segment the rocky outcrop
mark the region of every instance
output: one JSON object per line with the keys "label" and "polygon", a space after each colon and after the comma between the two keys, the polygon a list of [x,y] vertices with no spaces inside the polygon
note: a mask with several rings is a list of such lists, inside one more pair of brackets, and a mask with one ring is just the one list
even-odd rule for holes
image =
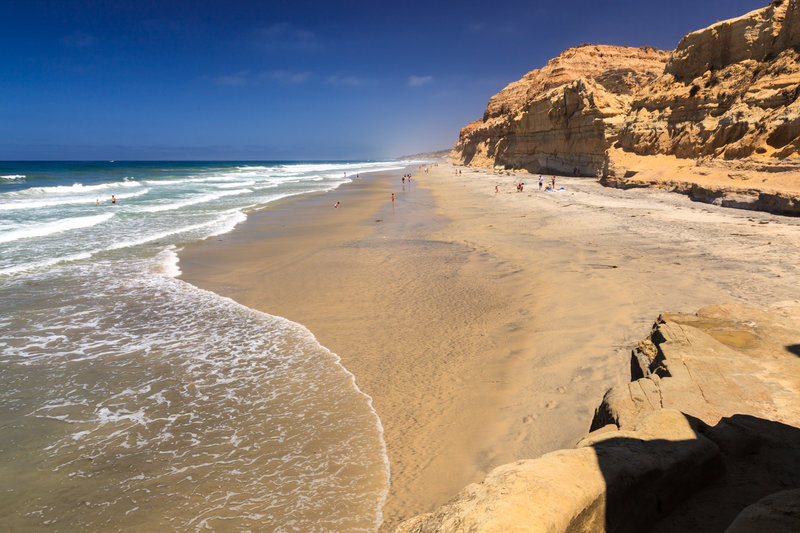
{"label": "rocky outcrop", "polygon": [[603,46],[584,46],[568,50],[542,68],[509,85],[491,99],[482,119],[463,128],[449,160],[458,164],[571,174],[577,167],[582,175],[593,175],[599,168],[604,185],[623,187],[660,187],[691,194],[694,199],[728,206],[800,216],[800,0],[775,0],[764,8],[686,35],[673,52]]}
{"label": "rocky outcrop", "polygon": [[787,305],[764,309],[729,305],[704,308],[694,315],[664,314],[660,316],[649,338],[639,343],[632,357],[632,382],[614,387],[606,393],[592,423],[593,430],[612,423],[622,429],[632,428],[646,413],[665,408],[677,409],[710,425],[716,425],[722,418],[741,413],[800,427],[800,371],[798,326],[800,322],[800,304]]}
{"label": "rocky outcrop", "polygon": [[610,173],[599,178],[602,185],[626,189],[640,187],[659,188],[687,195],[693,200],[726,207],[764,211],[784,215],[795,216],[800,215],[800,169],[797,164],[784,160],[776,163],[767,171],[754,171],[752,162],[741,160],[728,160],[708,159],[695,161],[666,156],[642,156],[620,155],[620,150],[614,150],[617,170],[628,168],[624,173]]}
{"label": "rocky outcrop", "polygon": [[634,99],[620,135],[619,147],[640,155],[667,154],[682,158],[719,157],[727,159],[753,158],[754,169],[761,162],[766,170],[775,158],[797,157],[800,147],[800,50],[800,3],[796,0],[787,0],[773,3],[767,7],[686,35],[672,54],[663,74],[643,87]]}
{"label": "rocky outcrop", "polygon": [[[571,450],[560,450],[529,461],[521,461],[495,469],[482,483],[469,486],[452,502],[434,513],[403,522],[394,532],[407,533],[473,531],[505,533],[510,531],[543,532],[598,532],[602,531],[639,532],[670,511],[686,492],[689,485],[701,487],[719,471],[719,448],[708,439],[697,435],[686,418],[678,411],[660,411],[643,420],[641,426],[632,431],[603,433]],[[615,512],[621,506],[628,508],[628,513]]]}
{"label": "rocky outcrop", "polygon": [[455,531],[494,532],[709,531],[770,531],[773,524],[795,524],[800,511],[796,492],[766,496],[800,487],[800,346],[800,304],[794,303],[755,309],[732,305],[704,308],[694,315],[666,314],[660,316],[650,336],[641,342],[632,353],[632,382],[609,390],[596,412],[590,434],[573,449],[556,451],[533,460],[521,461],[495,469],[482,483],[470,485],[440,510],[404,522],[394,531],[404,533]]}
{"label": "rocky outcrop", "polygon": [[537,172],[551,171],[571,174],[576,167],[593,174],[596,168],[605,166],[607,149],[616,141],[624,118],[628,111],[635,92],[643,85],[663,72],[669,53],[650,48],[636,48],[601,45],[585,45],[565,51],[542,68],[528,73],[520,80],[509,85],[490,99],[483,118],[463,128],[450,160],[460,164],[521,169]]}

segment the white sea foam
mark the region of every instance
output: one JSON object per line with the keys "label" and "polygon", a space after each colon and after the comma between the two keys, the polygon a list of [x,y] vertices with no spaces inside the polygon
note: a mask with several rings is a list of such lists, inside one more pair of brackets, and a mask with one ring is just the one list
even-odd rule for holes
{"label": "white sea foam", "polygon": [[256,180],[249,180],[245,181],[238,181],[227,183],[212,183],[213,186],[217,188],[226,189],[238,187],[247,187],[252,186],[256,184]]}
{"label": "white sea foam", "polygon": [[95,252],[84,252],[67,256],[51,258],[43,261],[34,262],[17,265],[3,269],[0,269],[0,275],[11,275],[19,273],[40,270],[60,264],[83,260],[90,258]]}
{"label": "white sea foam", "polygon": [[[245,173],[235,172],[222,172],[206,176],[198,176],[181,178],[155,179],[142,180],[141,183],[150,186],[165,186],[189,184],[216,184],[213,182],[237,181],[241,181],[242,179],[251,177]],[[254,177],[261,177],[265,176],[264,172],[254,173]]]}
{"label": "white sea foam", "polygon": [[[38,209],[48,207],[83,204],[93,205],[98,198],[95,194],[79,196],[69,196],[55,197],[47,195],[34,199],[26,199],[23,195],[11,196],[17,193],[6,193],[0,196],[0,211],[8,211]],[[128,193],[124,193],[115,195],[117,199],[128,199],[145,195],[149,192],[148,187],[139,191]]]}
{"label": "white sea foam", "polygon": [[[359,392],[353,376],[300,325],[255,311],[174,278],[180,274],[176,245],[227,232],[247,218],[245,212],[284,197],[333,188],[346,181],[340,164],[320,164],[319,171],[243,166],[241,171],[198,169],[201,179],[171,180],[166,172],[143,174],[167,179],[149,179],[117,192],[140,194],[142,189],[153,188],[146,203],[130,201],[114,209],[67,207],[38,212],[11,213],[15,232],[33,220],[80,219],[92,213],[116,215],[107,226],[72,233],[55,248],[22,241],[7,248],[26,264],[0,270],[0,274],[31,270],[29,275],[0,280],[0,299],[29,312],[12,314],[0,307],[0,328],[12,318],[14,335],[0,339],[0,362],[12,361],[0,402],[27,386],[30,409],[13,411],[15,427],[26,428],[26,416],[48,417],[62,422],[40,421],[36,427],[51,426],[35,441],[42,456],[41,482],[48,485],[88,478],[100,489],[89,494],[77,487],[29,504],[22,494],[10,494],[11,505],[29,522],[36,512],[44,525],[85,501],[87,509],[74,513],[76,528],[91,530],[103,524],[111,528],[162,526],[189,531],[205,523],[209,528],[374,531],[381,521],[381,509],[389,484],[389,466],[380,423],[368,397]],[[0,203],[68,199],[94,202],[98,191],[67,191],[0,197]],[[180,203],[230,193],[240,195],[172,213]],[[174,202],[161,211],[141,212],[159,202]],[[358,164],[347,176],[370,171],[366,164]],[[174,178],[188,175],[179,169]]]}
{"label": "white sea foam", "polygon": [[179,266],[179,258],[175,246],[171,246],[161,252],[156,257],[156,264],[155,271],[163,274],[167,276],[176,278],[182,274],[181,270]]}
{"label": "white sea foam", "polygon": [[122,409],[116,411],[112,411],[106,407],[102,407],[96,414],[98,422],[102,424],[117,422],[126,420],[134,422],[138,424],[146,424],[146,417],[143,409],[135,411],[129,411]]}
{"label": "white sea foam", "polygon": [[79,194],[113,189],[126,188],[141,187],[141,184],[132,178],[126,178],[121,181],[91,185],[85,185],[80,183],[76,183],[68,186],[64,185],[44,187],[33,187],[19,191],[10,192],[6,195],[23,196],[59,195],[68,194]]}
{"label": "white sea foam", "polygon": [[168,237],[198,230],[209,228],[213,228],[213,232],[205,236],[217,235],[221,228],[226,228],[222,233],[229,231],[239,222],[245,219],[246,215],[237,210],[226,212],[216,219],[206,222],[177,228],[175,229],[143,236],[141,238],[115,243],[106,248],[105,250],[114,250],[132,247],[164,239]]}
{"label": "white sea foam", "polygon": [[175,210],[194,205],[210,202],[223,197],[243,194],[253,192],[249,189],[239,189],[235,190],[228,190],[215,193],[206,194],[183,201],[168,204],[144,207],[139,210],[151,213],[166,211]]}
{"label": "white sea foam", "polygon": [[224,234],[231,231],[239,224],[247,219],[247,215],[240,211],[236,211],[218,219],[215,221],[217,226],[208,236],[210,237]]}
{"label": "white sea foam", "polygon": [[0,182],[21,182],[25,181],[26,177],[26,175],[0,175]]}
{"label": "white sea foam", "polygon": [[107,221],[114,217],[114,212],[100,215],[81,217],[68,218],[53,222],[41,224],[33,224],[10,231],[0,233],[0,243],[10,242],[16,240],[33,238],[46,236],[81,228],[85,228],[97,225]]}

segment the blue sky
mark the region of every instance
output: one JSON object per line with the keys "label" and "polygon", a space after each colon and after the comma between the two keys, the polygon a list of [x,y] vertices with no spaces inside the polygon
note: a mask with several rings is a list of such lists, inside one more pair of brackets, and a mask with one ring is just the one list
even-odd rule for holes
{"label": "blue sky", "polygon": [[585,42],[673,49],[684,34],[767,5],[767,0],[575,1],[476,2],[358,1],[195,1],[0,0],[0,159],[350,159],[391,157],[451,147],[461,126],[481,116],[489,97],[569,47]]}

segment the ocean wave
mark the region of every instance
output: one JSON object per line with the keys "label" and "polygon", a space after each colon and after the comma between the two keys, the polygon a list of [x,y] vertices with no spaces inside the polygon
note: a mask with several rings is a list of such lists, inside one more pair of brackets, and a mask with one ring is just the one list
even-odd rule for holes
{"label": "ocean wave", "polygon": [[69,218],[43,224],[32,225],[0,233],[0,243],[4,243],[22,239],[42,237],[72,230],[94,226],[107,221],[114,217],[114,212],[100,215]]}
{"label": "ocean wave", "polygon": [[26,179],[26,175],[0,175],[0,182],[24,182]]}
{"label": "ocean wave", "polygon": [[312,163],[306,164],[284,165],[279,166],[278,170],[303,173],[312,172],[329,172],[336,171],[352,173],[364,173],[370,171],[379,171],[406,168],[401,164],[393,162],[354,162],[352,163],[344,162],[342,163]]}
{"label": "ocean wave", "polygon": [[210,202],[223,197],[243,194],[254,192],[249,189],[238,189],[236,190],[228,190],[207,194],[180,202],[146,207],[140,209],[140,211],[152,213],[179,209],[193,205]]}
{"label": "ocean wave", "polygon": [[176,278],[181,275],[182,272],[179,266],[179,257],[174,246],[170,246],[156,256],[156,265],[154,269],[155,272],[163,274],[169,277]]}
{"label": "ocean wave", "polygon": [[[106,247],[95,249],[77,254],[58,257],[52,257],[42,261],[33,262],[16,265],[0,270],[0,276],[9,276],[21,273],[44,270],[57,265],[89,259],[101,253],[134,247],[154,242],[185,233],[209,230],[197,238],[201,239],[219,235],[232,231],[234,227],[246,219],[248,215],[237,209],[224,212],[218,217],[206,222],[177,228],[153,234],[145,235],[137,239],[116,242]],[[172,276],[175,272],[164,272]]]}
{"label": "ocean wave", "polygon": [[6,193],[0,196],[18,197],[23,196],[37,196],[59,194],[80,194],[86,192],[91,192],[124,188],[141,187],[142,185],[132,177],[127,177],[120,181],[91,185],[86,185],[79,183],[75,183],[72,185],[62,185],[46,187],[32,187],[18,191]]}
{"label": "ocean wave", "polygon": [[155,186],[178,185],[184,184],[205,183],[229,179],[238,179],[238,177],[227,178],[223,177],[221,178],[215,175],[216,176],[196,176],[181,178],[155,179],[143,180],[141,183],[148,185]]}
{"label": "ocean wave", "polygon": [[239,223],[247,218],[240,210],[233,210],[225,213],[221,216],[213,220],[206,222],[178,228],[154,234],[146,235],[137,239],[115,243],[104,249],[108,251],[137,246],[160,240],[183,233],[200,230],[208,228],[212,228],[212,233],[205,235],[205,237],[218,235],[229,231]]}
{"label": "ocean wave", "polygon": [[245,181],[238,181],[226,183],[211,183],[211,185],[217,188],[224,189],[228,189],[238,187],[249,187],[257,184],[255,180],[247,180]]}
{"label": "ocean wave", "polygon": [[88,259],[97,252],[85,252],[68,256],[51,258],[43,261],[28,263],[17,265],[3,269],[0,269],[0,276],[8,276],[20,273],[45,269],[59,264],[73,262]]}
{"label": "ocean wave", "polygon": [[[9,211],[33,209],[66,205],[87,204],[93,204],[98,200],[96,195],[54,197],[47,197],[36,199],[25,199],[2,202],[5,195],[0,195],[0,211]],[[147,194],[150,189],[146,188],[139,191],[128,193],[116,194],[116,199],[128,199],[141,196]],[[12,195],[16,193],[5,193],[8,195]]]}

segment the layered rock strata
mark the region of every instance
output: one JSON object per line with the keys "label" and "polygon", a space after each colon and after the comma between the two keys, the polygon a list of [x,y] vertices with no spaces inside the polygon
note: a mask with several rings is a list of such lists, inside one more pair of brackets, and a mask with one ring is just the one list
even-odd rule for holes
{"label": "layered rock strata", "polygon": [[483,118],[463,128],[450,160],[460,164],[521,169],[537,172],[548,171],[571,174],[576,167],[590,173],[605,165],[607,150],[616,140],[635,93],[644,84],[663,72],[669,53],[650,48],[636,48],[601,45],[585,45],[565,51],[542,68],[528,73],[520,80],[509,85],[490,99]]}
{"label": "layered rock strata", "polygon": [[800,1],[786,0],[772,3],[767,7],[686,35],[670,57],[663,74],[644,86],[634,98],[620,134],[619,147],[640,155],[668,154],[683,158],[714,157],[733,159],[753,157],[753,166],[768,171],[785,165],[780,159],[797,156],[800,149],[800,25]]}
{"label": "layered rock strata", "polygon": [[686,35],[673,52],[605,46],[584,46],[568,50],[541,69],[530,73],[492,97],[482,118],[463,128],[449,159],[458,164],[570,174],[578,167],[585,176],[601,171],[603,184],[618,187],[661,187],[691,195],[696,200],[727,206],[796,215],[800,213],[800,0],[776,0],[767,7]]}
{"label": "layered rock strata", "polygon": [[792,303],[763,308],[716,306],[703,309],[695,315],[667,314],[660,316],[650,336],[632,352],[632,383],[612,388],[605,396],[592,423],[592,432],[573,449],[556,451],[533,460],[522,461],[497,468],[481,483],[471,485],[438,511],[403,522],[395,531],[405,533],[456,531],[489,532],[521,531],[562,532],[723,531],[730,525],[730,531],[794,531],[800,511],[796,490],[800,485],[800,336],[800,304]]}

